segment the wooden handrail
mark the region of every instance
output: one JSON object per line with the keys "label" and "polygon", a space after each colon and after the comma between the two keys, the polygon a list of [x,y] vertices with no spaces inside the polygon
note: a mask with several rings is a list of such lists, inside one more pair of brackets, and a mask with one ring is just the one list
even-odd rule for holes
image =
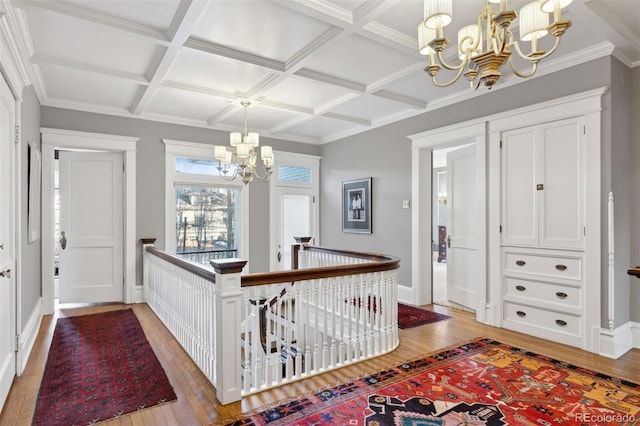
{"label": "wooden handrail", "polygon": [[631,267],[627,272],[628,274],[637,277],[635,278],[640,278],[640,266],[634,266],[636,267]]}
{"label": "wooden handrail", "polygon": [[291,282],[323,278],[328,278],[349,275],[354,275],[392,270],[399,268],[400,259],[396,257],[374,253],[364,253],[313,246],[305,246],[304,250],[320,252],[331,254],[348,256],[363,259],[371,260],[370,263],[343,265],[292,270],[249,274],[242,276],[242,287],[247,287],[287,282]]}
{"label": "wooden handrail", "polygon": [[184,259],[178,256],[167,253],[153,246],[147,246],[146,251],[166,261],[190,272],[215,284],[215,272],[202,265]]}
{"label": "wooden handrail", "polygon": [[[312,246],[306,246],[305,250],[348,256],[371,260],[371,263],[354,264],[283,271],[254,273],[241,276],[241,286],[246,287],[323,278],[328,278],[340,276],[361,274],[399,269],[400,258],[374,253],[363,253]],[[146,251],[159,257],[196,275],[215,283],[215,273],[211,270],[196,263],[185,260],[177,256],[165,252],[153,246],[146,247]]]}

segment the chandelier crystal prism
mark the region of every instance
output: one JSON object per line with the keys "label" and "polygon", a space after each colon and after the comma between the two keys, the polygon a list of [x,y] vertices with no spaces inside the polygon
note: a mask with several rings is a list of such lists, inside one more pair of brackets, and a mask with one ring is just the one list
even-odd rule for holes
{"label": "chandelier crystal prism", "polygon": [[217,169],[222,177],[229,181],[235,180],[236,178],[240,177],[245,185],[252,181],[254,177],[263,181],[268,181],[272,173],[271,169],[274,163],[274,155],[272,147],[265,145],[261,147],[260,154],[264,170],[263,174],[259,174],[257,167],[258,161],[257,148],[259,144],[259,134],[255,132],[248,132],[247,119],[247,110],[251,103],[248,101],[242,101],[241,104],[244,108],[244,133],[234,132],[230,133],[230,147],[224,146],[214,146],[214,156],[218,163]]}
{"label": "chandelier crystal prism", "polygon": [[[484,8],[478,17],[476,24],[467,25],[458,30],[457,49],[457,60],[453,63],[446,61],[443,53],[449,41],[444,35],[443,28],[453,21],[453,0],[424,0],[424,19],[418,26],[418,42],[420,54],[430,57],[429,64],[424,70],[430,75],[435,87],[446,87],[452,85],[464,75],[469,82],[471,87],[477,89],[482,83],[490,90],[502,75],[499,69],[508,62],[516,76],[527,79],[537,71],[538,63],[555,52],[563,35],[571,25],[571,21],[562,19],[561,10],[570,4],[573,0],[536,0],[523,6],[518,14],[508,8],[507,0],[486,0]],[[525,53],[515,38],[511,28],[519,16],[518,29],[521,43],[530,43],[530,50]],[[554,37],[553,45],[546,51],[540,48],[539,41],[549,33]],[[445,82],[436,81],[436,77],[443,68],[454,73],[453,78]],[[529,70],[525,71],[518,68],[514,62],[514,53],[528,63]],[[498,11],[494,9],[493,3],[499,4]],[[549,25],[551,13],[554,21]]]}

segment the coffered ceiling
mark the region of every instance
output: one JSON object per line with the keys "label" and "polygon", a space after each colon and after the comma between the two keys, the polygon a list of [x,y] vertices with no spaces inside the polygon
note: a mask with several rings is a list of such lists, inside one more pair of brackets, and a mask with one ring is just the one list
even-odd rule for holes
{"label": "coffered ceiling", "polygon": [[[487,92],[483,87],[473,92],[464,81],[444,89],[434,87],[423,69],[428,60],[417,53],[417,26],[423,15],[422,0],[103,0],[1,0],[11,21],[16,25],[23,59],[42,105],[231,131],[243,127],[243,110],[239,101],[247,99],[253,102],[248,111],[250,128],[263,136],[308,143],[326,143]],[[640,65],[640,0],[575,0],[562,16],[573,21],[557,52],[539,67],[539,75],[613,53],[628,66]],[[454,22],[448,32],[475,21],[486,0],[454,0]],[[492,90],[518,83],[521,79],[507,73]],[[524,3],[520,0],[510,0],[509,5],[517,11]],[[455,40],[455,33],[444,33]]]}

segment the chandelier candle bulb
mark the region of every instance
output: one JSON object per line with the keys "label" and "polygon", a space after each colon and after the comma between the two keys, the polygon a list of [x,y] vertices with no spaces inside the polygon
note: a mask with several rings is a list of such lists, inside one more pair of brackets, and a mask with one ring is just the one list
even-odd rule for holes
{"label": "chandelier candle bulb", "polygon": [[230,135],[230,145],[232,146],[236,146],[242,143],[242,134],[239,132],[232,132]]}
{"label": "chandelier candle bulb", "polygon": [[215,159],[221,162],[225,162],[227,157],[227,151],[226,147],[222,146],[215,146],[214,149],[214,155]]}
{"label": "chandelier candle bulb", "polygon": [[245,143],[242,143],[236,146],[236,153],[239,158],[245,158],[249,157],[250,152],[251,148],[249,144]]}
{"label": "chandelier candle bulb", "polygon": [[541,10],[540,4],[538,1],[534,1],[523,6],[520,10],[519,19],[520,17],[520,39],[523,41],[531,41],[534,39],[539,39],[543,37],[548,33],[547,28],[549,25],[549,15]]}
{"label": "chandelier candle bulb", "polygon": [[249,132],[246,137],[245,143],[253,147],[257,147],[259,144],[259,134],[255,132]]}

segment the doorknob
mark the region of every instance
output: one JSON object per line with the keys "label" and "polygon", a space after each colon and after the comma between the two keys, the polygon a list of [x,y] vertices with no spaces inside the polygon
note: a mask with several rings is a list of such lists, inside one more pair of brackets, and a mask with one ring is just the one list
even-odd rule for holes
{"label": "doorknob", "polygon": [[62,231],[61,234],[61,236],[59,240],[61,247],[64,250],[66,247],[67,242],[66,235],[65,231]]}
{"label": "doorknob", "polygon": [[0,244],[0,250],[3,250],[4,248],[4,244]]}
{"label": "doorknob", "polygon": [[8,269],[4,271],[1,271],[0,273],[0,277],[3,277],[9,279],[11,278],[11,271],[12,270]]}
{"label": "doorknob", "polygon": [[450,236],[448,234],[447,239],[447,248],[450,248],[451,242]]}

